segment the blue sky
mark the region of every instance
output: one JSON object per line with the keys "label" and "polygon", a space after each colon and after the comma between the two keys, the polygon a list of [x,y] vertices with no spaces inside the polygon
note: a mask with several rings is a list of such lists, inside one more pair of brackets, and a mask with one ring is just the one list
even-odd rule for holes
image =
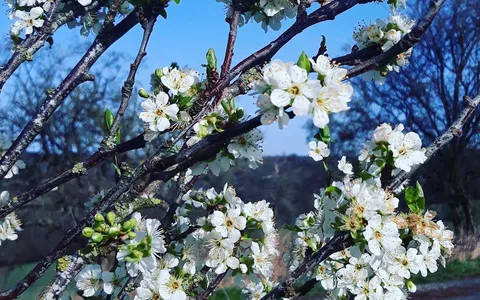
{"label": "blue sky", "polygon": [[[159,18],[147,50],[148,54],[137,76],[137,82],[142,83],[148,90],[149,76],[157,68],[168,65],[174,60],[181,66],[187,65],[202,71],[200,65],[205,62],[205,53],[210,47],[215,48],[220,65],[222,60],[228,32],[228,24],[224,21],[225,13],[224,5],[213,0],[182,0],[180,5],[173,4],[167,9],[168,19]],[[353,44],[352,36],[353,28],[360,22],[370,22],[380,17],[384,19],[388,14],[388,8],[385,4],[371,3],[358,6],[339,16],[333,21],[329,21],[313,26],[301,33],[277,53],[275,57],[287,61],[296,61],[302,50],[310,56],[316,54],[322,34],[326,36],[329,55],[333,57],[344,54]],[[306,155],[308,150],[304,125],[308,119],[304,117],[292,120],[287,128],[280,131],[275,124],[267,127],[261,127],[265,134],[264,149],[265,155],[276,155],[289,154]],[[265,33],[259,24],[252,22],[239,29],[233,65],[255,51],[261,48],[277,37],[292,22],[285,22],[279,32],[271,31]],[[128,57],[133,58],[137,51],[143,31],[137,26],[112,47],[108,51],[120,51],[126,53]],[[61,28],[54,37],[55,43],[53,47],[63,47],[76,40],[82,40],[87,41],[92,38],[86,38],[79,35],[79,29]],[[253,115],[256,109],[254,97],[243,96],[238,99],[237,105],[245,108],[247,114]],[[0,10],[0,32],[3,37],[8,33],[11,22],[6,16],[6,5],[1,5]],[[129,66],[130,61],[124,63]]]}

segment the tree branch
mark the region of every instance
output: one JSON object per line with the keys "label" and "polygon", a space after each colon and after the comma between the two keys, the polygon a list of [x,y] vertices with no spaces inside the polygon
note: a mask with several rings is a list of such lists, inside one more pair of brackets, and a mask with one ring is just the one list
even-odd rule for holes
{"label": "tree branch", "polygon": [[108,48],[138,23],[137,13],[139,9],[135,9],[116,26],[99,34],[93,43],[82,58],[53,93],[48,96],[33,118],[32,118],[6,152],[0,161],[0,182],[7,173],[38,134],[55,110],[61,105],[63,101],[77,86],[86,81],[93,80],[92,76],[88,74],[89,69]]}
{"label": "tree branch", "polygon": [[[143,37],[141,44],[136,57],[133,62],[130,66],[130,70],[122,88],[122,98],[114,120],[111,126],[109,133],[105,137],[104,141],[102,142],[102,146],[108,149],[114,147],[115,143],[115,137],[117,132],[120,127],[121,120],[127,108],[132,94],[135,81],[136,74],[143,58],[147,55],[146,50],[148,43],[158,16],[155,12],[149,17],[147,22],[143,22],[142,26],[144,30]],[[140,12],[139,15],[140,21],[144,17],[142,12]]]}
{"label": "tree branch", "polygon": [[[87,12],[97,10],[99,7],[101,1],[94,1],[88,6],[84,7],[77,3],[72,10],[59,14],[53,15],[54,10],[60,1],[56,0],[50,11],[52,13],[51,18],[47,19],[37,35],[31,35],[22,42],[21,44],[16,47],[14,52],[6,64],[0,67],[0,94],[5,83],[18,68],[23,63],[32,59],[34,54],[43,47],[45,43],[53,34],[58,28],[80,16]],[[55,16],[54,20],[50,21],[53,16]]]}
{"label": "tree branch", "polygon": [[118,145],[114,148],[109,150],[101,150],[96,152],[82,162],[75,165],[59,174],[43,180],[38,186],[26,192],[12,198],[11,200],[0,207],[0,218],[5,216],[17,209],[27,204],[42,195],[50,191],[56,187],[80,176],[86,175],[87,171],[92,168],[110,158],[118,154],[145,147],[146,143],[142,134],[128,141]]}
{"label": "tree branch", "polygon": [[[462,136],[463,132],[463,128],[465,124],[475,111],[480,102],[480,95],[478,95],[473,99],[467,96],[464,99],[465,108],[462,110],[457,119],[447,130],[430,145],[426,149],[425,155],[427,156],[427,161],[440,149],[445,145],[450,142],[453,138]],[[410,172],[401,171],[392,181],[389,186],[389,190],[396,190],[406,179],[410,177],[412,173],[416,171],[421,165],[415,165]]]}
{"label": "tree branch", "polygon": [[225,76],[230,69],[234,53],[234,48],[236,40],[238,29],[238,25],[239,21],[240,13],[238,10],[234,10],[232,15],[228,18],[228,22],[230,26],[226,50],[225,54],[224,61],[221,68],[221,77]]}
{"label": "tree branch", "polygon": [[420,37],[424,34],[433,21],[433,20],[442,6],[445,0],[431,0],[429,8],[424,16],[412,30],[411,32],[406,35],[397,43],[387,51],[377,56],[371,58],[363,62],[348,70],[347,77],[353,77],[371,70],[377,69],[389,63],[391,59],[413,47],[416,43],[420,41]]}

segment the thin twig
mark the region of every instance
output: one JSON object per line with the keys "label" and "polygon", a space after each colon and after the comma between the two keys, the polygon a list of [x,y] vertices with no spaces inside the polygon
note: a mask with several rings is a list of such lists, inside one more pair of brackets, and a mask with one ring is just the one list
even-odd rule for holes
{"label": "thin twig", "polygon": [[225,56],[221,69],[221,76],[225,76],[230,69],[234,53],[234,49],[237,36],[239,21],[240,13],[238,10],[234,10],[232,14],[228,19],[230,27],[226,49]]}
{"label": "thin twig", "polygon": [[59,174],[43,180],[38,186],[26,192],[14,197],[9,201],[0,207],[0,218],[21,207],[32,201],[40,196],[65,183],[73,179],[77,178],[86,174],[88,170],[110,158],[118,154],[145,147],[146,143],[142,134],[128,141],[118,145],[114,148],[109,150],[99,151],[96,152],[82,162],[75,165]]}
{"label": "thin twig", "polygon": [[158,15],[154,13],[150,16],[145,24],[141,24],[144,30],[142,41],[136,57],[132,64],[130,66],[130,70],[122,88],[122,96],[120,104],[113,122],[109,132],[106,136],[102,145],[106,148],[113,148],[115,144],[115,137],[117,132],[120,127],[121,120],[128,106],[133,90],[133,86],[135,82],[136,74],[143,59],[147,54],[146,49],[154,27]]}
{"label": "thin twig", "polygon": [[[85,14],[86,12],[93,11],[98,9],[101,1],[94,1],[89,5],[84,7],[77,2],[71,10],[57,14],[53,14],[60,1],[56,0],[50,9],[51,15],[36,35],[31,35],[24,40],[20,45],[16,46],[12,55],[5,65],[0,67],[0,94],[5,83],[18,68],[21,64],[32,59],[34,54],[45,45],[46,41],[50,38],[57,29],[81,15]],[[55,17],[52,22],[51,17]]]}
{"label": "thin twig", "polygon": [[48,95],[43,104],[39,109],[36,114],[25,127],[0,160],[0,181],[1,181],[44,126],[50,117],[58,107],[62,104],[64,99],[79,85],[84,82],[93,80],[93,76],[87,73],[89,70],[102,54],[115,42],[138,23],[137,13],[139,9],[134,9],[131,13],[118,24],[107,31],[103,31],[103,34],[99,34],[85,54],[52,94]]}

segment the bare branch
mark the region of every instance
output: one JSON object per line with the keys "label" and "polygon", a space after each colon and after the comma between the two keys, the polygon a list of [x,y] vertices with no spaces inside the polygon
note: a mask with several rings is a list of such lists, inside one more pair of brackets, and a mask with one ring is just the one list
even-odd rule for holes
{"label": "bare branch", "polygon": [[[49,39],[58,28],[71,21],[77,17],[86,13],[87,12],[97,10],[101,1],[94,1],[88,6],[84,7],[78,3],[75,8],[67,12],[53,15],[54,11],[60,1],[55,1],[50,10],[52,15],[45,22],[41,29],[39,31],[37,35],[31,35],[27,38],[21,44],[16,47],[14,52],[6,64],[0,67],[0,94],[5,83],[18,68],[22,64],[26,61],[30,61],[35,53],[44,46],[45,42]],[[52,22],[51,17],[55,17]]]}
{"label": "bare branch", "polygon": [[88,170],[92,168],[117,154],[123,153],[132,150],[142,148],[147,145],[142,134],[128,141],[118,145],[114,148],[109,150],[101,150],[96,152],[82,162],[76,164],[69,169],[59,174],[43,180],[40,184],[31,190],[14,197],[11,200],[0,207],[0,217],[4,217],[13,211],[25,205],[40,196],[46,193],[54,188],[71,180],[77,178],[86,174]]}
{"label": "bare branch", "polygon": [[77,86],[86,81],[93,80],[92,75],[88,74],[89,69],[108,48],[138,23],[137,12],[139,10],[135,9],[116,26],[99,34],[93,43],[82,58],[53,93],[48,96],[33,118],[32,118],[6,152],[0,161],[0,180],[2,180],[7,173],[38,134],[55,110],[61,105],[63,101]]}
{"label": "bare branch", "polygon": [[224,60],[221,69],[221,77],[225,76],[230,69],[234,53],[234,49],[238,30],[240,14],[239,10],[234,10],[232,15],[227,18],[229,23],[230,27],[227,44]]}

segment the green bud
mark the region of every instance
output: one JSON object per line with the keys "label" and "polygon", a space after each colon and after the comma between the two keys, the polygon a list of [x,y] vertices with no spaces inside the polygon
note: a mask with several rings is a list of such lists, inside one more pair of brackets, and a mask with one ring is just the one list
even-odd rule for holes
{"label": "green bud", "polygon": [[137,220],[135,218],[131,218],[133,219],[130,219],[130,221],[133,225],[134,228],[137,224]]}
{"label": "green bud", "polygon": [[136,219],[133,218],[123,223],[122,227],[124,231],[129,231],[133,229],[136,225],[137,224]]}
{"label": "green bud", "polygon": [[94,223],[93,227],[94,231],[103,233],[104,232],[106,231],[107,227],[107,225],[103,223]]}
{"label": "green bud", "polygon": [[128,234],[127,234],[129,239],[134,239],[136,237],[136,233],[134,232],[128,232]]}
{"label": "green bud", "polygon": [[95,231],[91,228],[89,227],[85,227],[82,231],[83,236],[87,238],[91,238]]}
{"label": "green bud", "polygon": [[118,227],[114,226],[112,227],[110,227],[108,231],[108,234],[111,236],[118,236],[120,233],[120,229]]}
{"label": "green bud", "polygon": [[311,67],[309,59],[307,55],[303,50],[302,53],[299,58],[297,62],[297,65],[301,68],[306,70],[308,74],[309,72],[310,74]]}
{"label": "green bud", "polygon": [[206,56],[207,62],[207,69],[211,69],[212,70],[217,68],[217,60],[215,52],[216,51],[212,48],[210,48],[207,52]]}
{"label": "green bud", "polygon": [[159,78],[163,77],[163,73],[162,69],[156,69],[155,71],[155,75]]}
{"label": "green bud", "polygon": [[104,118],[103,122],[104,128],[106,131],[109,131],[112,125],[114,120],[114,116],[112,112],[108,109],[106,109],[104,114]]}
{"label": "green bud", "polygon": [[114,225],[116,217],[115,213],[113,212],[108,212],[106,216],[106,218],[108,222],[110,225]]}
{"label": "green bud", "polygon": [[240,109],[237,109],[236,113],[237,117],[238,120],[242,118],[244,115],[245,114],[243,109],[242,108],[238,108]]}
{"label": "green bud", "polygon": [[231,110],[229,104],[225,101],[222,100],[221,103],[221,105],[225,111],[228,115],[229,116],[231,116]]}
{"label": "green bud", "polygon": [[412,281],[408,280],[407,280],[406,284],[408,291],[412,293],[416,292],[417,288],[415,284]]}
{"label": "green bud", "polygon": [[96,243],[100,243],[103,239],[103,235],[97,232],[94,232],[91,238],[92,242]]}
{"label": "green bud", "polygon": [[104,223],[105,221],[105,220],[102,214],[98,213],[97,213],[94,218],[95,221],[99,223]]}
{"label": "green bud", "polygon": [[150,96],[149,94],[145,89],[141,88],[138,92],[139,96],[143,98],[149,98]]}

